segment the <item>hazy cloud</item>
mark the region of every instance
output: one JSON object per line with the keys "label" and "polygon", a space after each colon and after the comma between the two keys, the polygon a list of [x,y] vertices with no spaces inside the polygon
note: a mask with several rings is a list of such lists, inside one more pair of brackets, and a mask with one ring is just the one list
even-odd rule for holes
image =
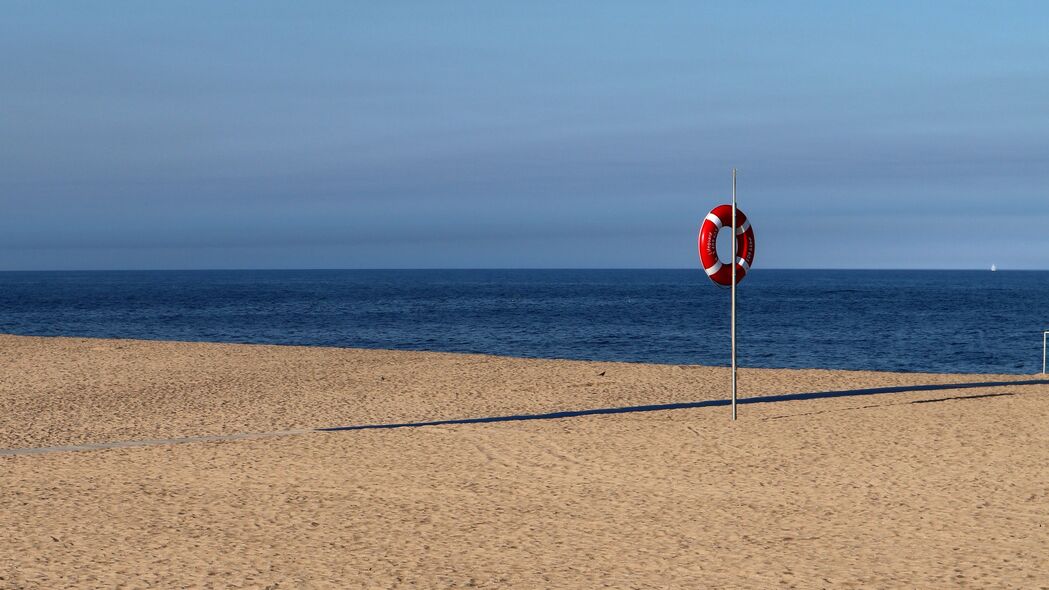
{"label": "hazy cloud", "polygon": [[887,3],[870,6],[835,3],[670,3],[652,7],[631,3],[493,5],[489,3],[316,3],[305,9],[275,3],[198,3],[171,7],[121,2],[98,6],[22,3],[5,8],[0,40],[0,269],[56,268],[614,266],[694,266],[694,234],[701,215],[727,195],[729,168],[741,167],[741,202],[759,232],[759,266],[882,267],[1049,267],[1049,39],[1044,34],[1049,8],[1038,2],[960,7],[953,3]]}

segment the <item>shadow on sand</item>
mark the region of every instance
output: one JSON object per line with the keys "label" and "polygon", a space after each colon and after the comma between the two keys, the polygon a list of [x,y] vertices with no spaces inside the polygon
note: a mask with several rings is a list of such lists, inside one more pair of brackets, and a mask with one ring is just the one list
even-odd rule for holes
{"label": "shadow on sand", "polygon": [[[730,405],[728,399],[702,401],[567,411],[545,413],[441,420],[416,422],[356,425],[322,428],[316,430],[327,432],[361,430],[407,428],[415,427],[558,419],[585,416],[700,408]],[[1034,385],[1049,385],[1049,379],[1031,379],[1031,380],[918,385],[774,395],[738,399],[739,404],[755,404],[897,393],[931,391],[954,390],[995,387],[1008,387]],[[992,393],[905,402],[910,403],[926,403],[946,401],[957,399],[972,399],[1013,395],[1013,393]]]}

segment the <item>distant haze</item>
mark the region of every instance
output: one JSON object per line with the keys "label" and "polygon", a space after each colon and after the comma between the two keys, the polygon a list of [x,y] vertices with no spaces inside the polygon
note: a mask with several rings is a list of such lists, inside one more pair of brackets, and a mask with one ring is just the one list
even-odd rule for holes
{"label": "distant haze", "polygon": [[1049,268],[1049,2],[679,2],[391,2],[5,3],[0,12],[0,269],[579,267],[697,267],[695,231],[709,208],[729,198],[730,168],[740,167],[740,207],[751,217],[757,234],[756,268]]}

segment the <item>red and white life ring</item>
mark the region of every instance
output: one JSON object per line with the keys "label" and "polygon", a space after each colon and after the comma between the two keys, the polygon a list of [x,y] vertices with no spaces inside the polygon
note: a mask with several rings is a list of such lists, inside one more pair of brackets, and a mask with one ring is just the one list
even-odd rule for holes
{"label": "red and white life ring", "polygon": [[[723,287],[728,287],[732,285],[731,267],[722,263],[718,256],[716,246],[718,233],[724,227],[732,227],[732,205],[718,205],[707,215],[702,223],[698,240],[699,256],[708,277],[716,284]],[[741,281],[751,266],[754,256],[755,242],[753,230],[745,214],[737,208],[736,247],[737,251],[736,266],[736,284]]]}

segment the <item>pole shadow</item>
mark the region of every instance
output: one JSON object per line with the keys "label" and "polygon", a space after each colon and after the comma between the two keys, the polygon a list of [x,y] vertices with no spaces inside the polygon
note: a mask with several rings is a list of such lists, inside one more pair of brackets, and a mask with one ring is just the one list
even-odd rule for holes
{"label": "pole shadow", "polygon": [[[538,420],[548,420],[600,415],[676,410],[723,406],[729,406],[730,399],[702,401],[565,411],[542,413],[396,423],[355,425],[319,428],[315,431],[324,432],[409,428],[432,426],[459,425]],[[1049,379],[1032,379],[1021,381],[975,382],[967,383],[915,385],[773,395],[739,399],[737,404],[755,404],[794,401],[913,392],[1038,385],[1049,385]],[[930,400],[921,400],[907,403],[925,403],[967,398],[995,397],[1008,394],[985,394],[972,396],[961,396]]]}

